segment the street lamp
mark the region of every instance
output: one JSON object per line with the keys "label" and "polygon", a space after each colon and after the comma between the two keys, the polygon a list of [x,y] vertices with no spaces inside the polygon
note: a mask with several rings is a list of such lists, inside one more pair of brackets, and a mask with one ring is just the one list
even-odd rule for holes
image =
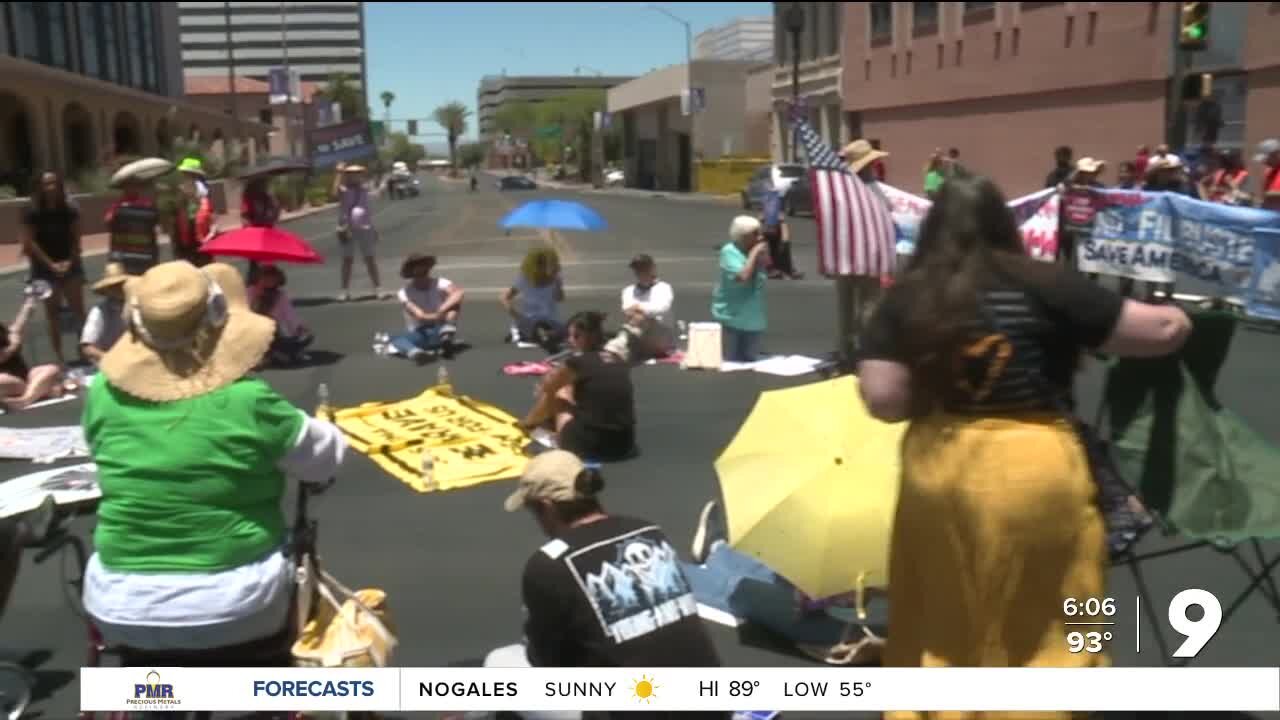
{"label": "street lamp", "polygon": [[692,60],[692,31],[690,22],[672,13],[663,7],[653,4],[645,5],[646,8],[662,14],[676,22],[684,26],[686,43],[686,65],[690,65]]}
{"label": "street lamp", "polygon": [[[786,10],[784,18],[784,24],[791,37],[792,83],[792,100],[794,106],[799,100],[800,37],[804,27],[805,18],[803,9],[799,3],[792,3]],[[796,161],[798,154],[796,147],[797,134],[793,132],[791,147],[791,161]]]}

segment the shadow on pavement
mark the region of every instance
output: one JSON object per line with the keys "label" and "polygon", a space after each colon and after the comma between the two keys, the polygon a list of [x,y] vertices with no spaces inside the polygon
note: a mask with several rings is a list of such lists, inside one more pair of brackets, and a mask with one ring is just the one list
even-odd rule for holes
{"label": "shadow on pavement", "polygon": [[345,358],[345,354],[324,350],[308,350],[308,360],[293,363],[283,364],[273,363],[267,367],[272,370],[294,370],[333,366]]}
{"label": "shadow on pavement", "polygon": [[42,670],[41,667],[48,663],[52,658],[52,653],[45,650],[29,652],[18,661],[21,665],[31,671],[34,681],[32,692],[32,702],[36,703],[51,698],[54,694],[73,683],[76,679],[76,672],[61,670]]}

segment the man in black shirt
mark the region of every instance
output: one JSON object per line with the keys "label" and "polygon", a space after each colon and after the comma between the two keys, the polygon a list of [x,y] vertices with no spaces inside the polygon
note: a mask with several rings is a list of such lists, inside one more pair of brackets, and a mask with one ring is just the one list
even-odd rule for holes
{"label": "man in black shirt", "polygon": [[1067,182],[1070,178],[1074,170],[1072,162],[1073,158],[1073,149],[1067,146],[1060,146],[1055,151],[1055,166],[1046,177],[1045,188],[1057,187]]}
{"label": "man in black shirt", "polygon": [[659,527],[646,521],[607,514],[597,497],[604,484],[598,471],[586,468],[575,455],[558,449],[532,458],[516,490],[503,505],[509,513],[527,509],[550,539],[527,561],[522,578],[522,596],[527,614],[524,648],[504,648],[489,654],[485,666],[584,667],[720,667],[720,660],[698,613],[697,603],[671,543]]}

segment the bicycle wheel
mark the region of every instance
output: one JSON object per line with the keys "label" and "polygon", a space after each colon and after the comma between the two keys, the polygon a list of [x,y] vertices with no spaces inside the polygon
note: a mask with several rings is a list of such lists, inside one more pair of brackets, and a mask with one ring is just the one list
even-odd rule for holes
{"label": "bicycle wheel", "polygon": [[19,720],[22,716],[30,702],[34,683],[34,679],[28,671],[19,664],[4,662],[0,664],[0,712],[6,720]]}

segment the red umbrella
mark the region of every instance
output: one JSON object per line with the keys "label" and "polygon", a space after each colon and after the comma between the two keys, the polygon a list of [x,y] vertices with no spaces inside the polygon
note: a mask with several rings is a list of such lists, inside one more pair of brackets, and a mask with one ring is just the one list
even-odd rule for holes
{"label": "red umbrella", "polygon": [[242,228],[219,235],[201,247],[202,252],[210,255],[236,257],[263,262],[275,262],[309,264],[323,263],[324,259],[310,246],[301,237],[275,227],[255,227]]}

